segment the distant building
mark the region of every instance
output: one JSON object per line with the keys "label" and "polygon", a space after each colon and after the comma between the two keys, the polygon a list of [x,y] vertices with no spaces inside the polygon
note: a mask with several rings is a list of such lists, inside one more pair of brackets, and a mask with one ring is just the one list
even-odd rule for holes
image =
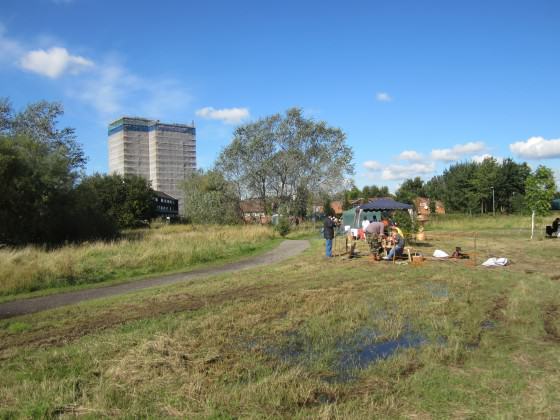
{"label": "distant building", "polygon": [[[431,200],[428,198],[421,197],[417,197],[414,201],[415,206],[419,215],[428,216],[431,214],[432,207]],[[436,200],[434,206],[433,204],[433,208],[436,214],[445,214],[445,209],[444,205],[442,201]]]}
{"label": "distant building", "polygon": [[[331,208],[335,215],[339,216],[343,213],[344,209],[343,211],[342,201],[331,201]],[[324,206],[315,204],[312,209],[314,214],[315,213],[323,213],[324,211]]]}
{"label": "distant building", "polygon": [[240,201],[240,206],[243,217],[243,220],[247,223],[258,223],[263,224],[270,223],[271,217],[266,216],[265,209],[264,205],[262,201],[258,199],[249,199]]}
{"label": "distant building", "polygon": [[414,199],[414,203],[418,214],[424,216],[428,216],[431,214],[430,203],[430,198],[418,197]]}
{"label": "distant building", "polygon": [[108,131],[109,172],[125,175],[131,174],[140,175],[150,181],[153,189],[164,193],[179,200],[179,211],[183,208],[184,194],[179,186],[187,174],[196,169],[196,133],[194,125],[176,124],[168,124],[155,120],[131,117],[123,117],[109,124]]}
{"label": "distant building", "polygon": [[155,195],[154,200],[156,204],[156,213],[158,217],[166,218],[168,217],[173,218],[177,218],[179,214],[179,204],[178,200],[174,198],[167,194],[160,191],[155,191]]}

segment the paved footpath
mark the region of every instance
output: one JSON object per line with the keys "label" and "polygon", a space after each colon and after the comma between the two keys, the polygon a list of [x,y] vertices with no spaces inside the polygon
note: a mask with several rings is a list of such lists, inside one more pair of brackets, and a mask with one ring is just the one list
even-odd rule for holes
{"label": "paved footpath", "polygon": [[228,264],[218,267],[213,267],[190,271],[191,272],[159,276],[117,285],[70,292],[35,298],[13,301],[0,304],[0,319],[38,312],[84,301],[123,294],[151,287],[167,285],[189,280],[193,280],[220,274],[228,273],[276,263],[299,254],[309,247],[309,242],[305,240],[285,240],[276,248],[264,254]]}

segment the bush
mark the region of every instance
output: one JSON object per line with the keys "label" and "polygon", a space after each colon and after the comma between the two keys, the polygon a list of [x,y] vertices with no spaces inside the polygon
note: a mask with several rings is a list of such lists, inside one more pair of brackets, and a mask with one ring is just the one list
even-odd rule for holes
{"label": "bush", "polygon": [[418,224],[415,219],[412,219],[408,213],[404,211],[396,211],[393,215],[392,219],[403,232],[404,235],[407,236],[415,234],[418,230]]}
{"label": "bush", "polygon": [[275,230],[283,237],[287,236],[289,233],[291,228],[289,219],[287,216],[283,215],[284,216],[279,216],[278,222],[276,226],[275,225]]}

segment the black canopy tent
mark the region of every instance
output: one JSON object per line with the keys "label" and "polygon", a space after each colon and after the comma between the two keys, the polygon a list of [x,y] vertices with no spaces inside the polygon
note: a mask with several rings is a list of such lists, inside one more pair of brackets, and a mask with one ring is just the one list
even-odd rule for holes
{"label": "black canopy tent", "polygon": [[409,204],[398,202],[392,199],[388,198],[379,198],[362,205],[356,208],[355,212],[354,227],[360,227],[356,225],[359,224],[360,216],[362,212],[382,211],[395,210],[408,210],[412,218],[413,206]]}
{"label": "black canopy tent", "polygon": [[380,198],[369,202],[358,207],[359,210],[366,211],[372,211],[395,210],[404,210],[413,209],[413,206],[409,204],[398,202],[394,200],[387,198]]}

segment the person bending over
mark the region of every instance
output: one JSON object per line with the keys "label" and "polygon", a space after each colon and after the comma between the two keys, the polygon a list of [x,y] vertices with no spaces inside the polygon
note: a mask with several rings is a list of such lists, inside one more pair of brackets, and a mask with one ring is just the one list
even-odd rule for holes
{"label": "person bending over", "polygon": [[376,260],[378,259],[380,254],[380,250],[382,249],[381,242],[384,235],[384,226],[383,222],[371,221],[365,230],[366,235],[366,239],[370,247],[371,254],[373,255]]}

